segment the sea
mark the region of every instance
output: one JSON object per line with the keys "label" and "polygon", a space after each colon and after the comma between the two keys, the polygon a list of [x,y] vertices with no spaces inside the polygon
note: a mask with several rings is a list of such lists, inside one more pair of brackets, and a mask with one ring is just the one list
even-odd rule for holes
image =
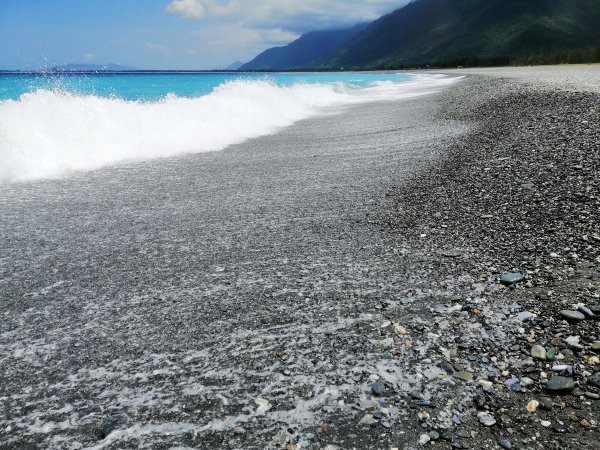
{"label": "sea", "polygon": [[122,73],[0,74],[0,183],[20,182],[39,179],[63,177],[112,165],[195,153],[221,150],[249,139],[274,133],[299,121],[322,114],[334,114],[365,102],[390,101],[431,93],[456,79],[440,75],[396,73],[338,73]]}

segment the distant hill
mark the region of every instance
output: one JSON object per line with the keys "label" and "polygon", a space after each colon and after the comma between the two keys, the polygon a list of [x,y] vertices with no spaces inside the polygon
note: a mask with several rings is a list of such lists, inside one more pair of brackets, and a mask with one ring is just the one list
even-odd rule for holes
{"label": "distant hill", "polygon": [[235,61],[235,62],[226,67],[224,70],[229,71],[236,71],[242,67],[244,63],[239,61]]}
{"label": "distant hill", "polygon": [[80,71],[125,71],[138,70],[137,68],[133,67],[122,66],[118,64],[97,65],[87,64],[65,64],[67,65],[56,66],[51,68],[50,70],[59,72],[64,71],[64,72],[75,71],[73,72]]}
{"label": "distant hill", "polygon": [[349,40],[366,27],[366,24],[361,24],[349,29],[316,31],[304,34],[300,38],[286,46],[282,47],[277,47],[269,49],[259,55],[251,61],[241,66],[239,70],[273,70],[298,69],[312,66],[317,61],[327,57],[346,44]]}
{"label": "distant hill", "polygon": [[329,56],[318,61],[316,65],[323,68],[386,68],[429,64],[436,65],[460,64],[481,65],[506,64],[517,61],[542,63],[553,55],[574,55],[573,58],[592,59],[600,57],[600,0],[418,0],[372,23]]}

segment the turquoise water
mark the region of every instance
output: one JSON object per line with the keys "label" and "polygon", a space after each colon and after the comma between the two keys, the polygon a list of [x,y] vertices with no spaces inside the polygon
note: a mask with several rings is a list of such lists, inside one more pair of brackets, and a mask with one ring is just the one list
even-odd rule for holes
{"label": "turquoise water", "polygon": [[240,80],[268,80],[280,86],[289,86],[299,83],[314,83],[329,84],[342,83],[355,88],[366,87],[378,82],[400,82],[410,79],[410,75],[403,74],[367,73],[292,73],[246,74],[201,73],[190,74],[156,73],[158,74],[66,74],[52,75],[40,74],[0,75],[0,100],[18,100],[23,94],[41,90],[60,91],[83,95],[94,95],[102,97],[149,101],[161,99],[170,94],[191,98],[209,94],[217,87],[228,82]]}

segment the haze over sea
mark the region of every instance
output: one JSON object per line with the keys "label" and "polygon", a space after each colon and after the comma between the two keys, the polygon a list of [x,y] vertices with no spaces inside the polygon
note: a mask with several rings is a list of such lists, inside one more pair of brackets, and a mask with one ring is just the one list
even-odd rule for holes
{"label": "haze over sea", "polygon": [[395,100],[429,93],[457,79],[438,75],[418,75],[391,73],[282,73],[260,74],[183,73],[154,73],[148,74],[35,74],[0,75],[0,182],[6,182],[58,177],[76,171],[92,170],[121,162],[138,161],[184,154],[219,150],[254,137],[271,134],[300,120],[316,115],[334,112],[338,108],[366,102]]}

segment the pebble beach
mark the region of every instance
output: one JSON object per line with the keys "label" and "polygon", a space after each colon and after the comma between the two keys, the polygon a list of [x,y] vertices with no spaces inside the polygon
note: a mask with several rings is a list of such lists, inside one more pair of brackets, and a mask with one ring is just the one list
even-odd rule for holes
{"label": "pebble beach", "polygon": [[149,448],[258,449],[415,449],[419,448],[596,449],[600,433],[600,65],[565,68],[529,68],[447,71],[462,80],[430,96],[354,107],[301,122],[272,136],[261,137],[217,152],[118,166],[68,178],[9,185],[0,193],[0,290],[2,297],[0,337],[0,448],[107,449]]}

